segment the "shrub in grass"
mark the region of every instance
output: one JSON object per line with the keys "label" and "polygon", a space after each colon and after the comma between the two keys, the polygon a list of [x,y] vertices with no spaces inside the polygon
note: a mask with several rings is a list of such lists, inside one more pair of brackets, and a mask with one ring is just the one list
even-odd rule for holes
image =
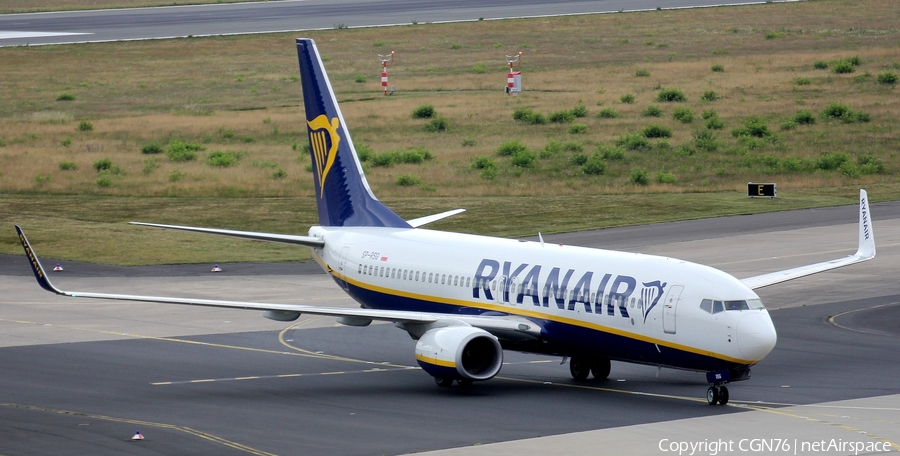
{"label": "shrub in grass", "polygon": [[682,123],[691,123],[694,118],[694,114],[693,110],[687,107],[681,106],[677,106],[673,111],[673,119],[680,121]]}
{"label": "shrub in grass", "polygon": [[461,143],[462,147],[473,147],[477,145],[477,140],[474,138],[468,137],[463,139]]}
{"label": "shrub in grass", "polygon": [[870,122],[870,115],[866,113],[854,111],[844,104],[836,102],[831,102],[822,112],[822,116],[829,119],[839,120],[845,123],[866,122]]}
{"label": "shrub in grass", "polygon": [[629,134],[631,133],[620,136],[616,141],[616,145],[627,150],[651,149],[651,143],[643,136],[639,134]]}
{"label": "shrub in grass", "polygon": [[395,182],[397,186],[402,186],[402,187],[418,185],[422,181],[410,175],[405,174],[398,177]]}
{"label": "shrub in grass", "polygon": [[816,69],[827,69],[828,67],[828,63],[825,61],[816,61],[813,66]]}
{"label": "shrub in grass", "polygon": [[681,90],[677,89],[662,89],[657,95],[657,102],[683,102],[687,100],[686,96],[684,94]]}
{"label": "shrub in grass", "polygon": [[169,173],[168,178],[169,182],[177,182],[184,178],[185,175],[186,174],[179,170],[174,170]]}
{"label": "shrub in grass", "polygon": [[151,157],[144,160],[144,165],[141,172],[145,175],[148,175],[160,167],[160,165],[155,157]]}
{"label": "shrub in grass", "polygon": [[527,147],[518,140],[514,139],[515,140],[509,140],[502,143],[501,144],[496,151],[497,156],[512,156],[520,152],[527,151]]}
{"label": "shrub in grass", "polygon": [[884,172],[884,164],[880,158],[870,152],[865,152],[857,156],[857,161],[861,174],[876,174]]}
{"label": "shrub in grass", "polygon": [[530,108],[517,108],[513,114],[513,119],[523,123],[532,124],[547,124],[547,119],[543,114],[535,112]]}
{"label": "shrub in grass", "polygon": [[145,145],[140,149],[143,154],[158,154],[163,152],[163,148],[160,144],[155,142],[152,142]]}
{"label": "shrub in grass", "polygon": [[599,153],[595,153],[583,164],[581,168],[583,173],[589,175],[600,175],[604,173],[606,169],[606,163],[601,154]]}
{"label": "shrub in grass", "polygon": [[354,78],[354,82],[359,83],[364,83],[368,80],[367,79],[365,75],[357,74]]}
{"label": "shrub in grass", "polygon": [[473,65],[471,69],[473,73],[479,74],[483,74],[487,72],[486,64],[482,63],[478,63],[478,64]]}
{"label": "shrub in grass", "polygon": [[573,152],[582,152],[583,150],[583,145],[577,142],[573,141],[567,141],[563,146],[566,151]]}
{"label": "shrub in grass", "polygon": [[78,168],[77,164],[73,162],[68,161],[64,161],[59,163],[59,169],[65,171],[70,171],[77,170]]}
{"label": "shrub in grass", "polygon": [[495,167],[488,168],[482,169],[479,175],[482,179],[489,180],[494,179],[499,173],[498,169]]}
{"label": "shrub in grass", "polygon": [[373,155],[370,161],[372,166],[379,167],[388,167],[392,166],[395,162],[396,156],[392,153],[389,152],[380,154]]}
{"label": "shrub in grass", "polygon": [[99,187],[104,187],[102,188],[110,187],[112,184],[112,179],[107,175],[101,175],[95,180],[95,184]]}
{"label": "shrub in grass", "polygon": [[787,120],[782,122],[779,126],[780,130],[784,131],[793,130],[797,128],[798,124],[796,121],[792,120]]}
{"label": "shrub in grass", "polygon": [[215,167],[231,167],[237,164],[242,154],[234,152],[213,151],[207,159],[207,165]]}
{"label": "shrub in grass", "polygon": [[639,185],[645,186],[649,184],[650,180],[647,172],[642,169],[636,168],[631,170],[630,177],[630,182],[634,184]]}
{"label": "shrub in grass", "polygon": [[475,169],[480,169],[495,168],[496,166],[494,162],[490,157],[484,156],[477,156],[473,161],[471,166]]}
{"label": "shrub in grass", "polygon": [[836,62],[832,68],[832,72],[838,74],[847,74],[855,72],[855,68],[851,62],[845,61]]}
{"label": "shrub in grass", "polygon": [[635,76],[640,77],[648,77],[651,75],[650,74],[649,70],[645,69],[637,69],[635,72]]}
{"label": "shrub in grass", "polygon": [[692,133],[693,140],[696,148],[710,152],[717,150],[719,146],[716,136],[714,133],[707,129],[708,130],[697,130]]}
{"label": "shrub in grass", "polygon": [[795,173],[803,170],[805,166],[802,160],[792,157],[786,157],[781,160],[780,164],[781,168],[784,172],[791,173]]}
{"label": "shrub in grass", "polygon": [[78,132],[79,131],[91,131],[93,130],[93,126],[91,122],[84,120],[85,121],[81,121],[77,127]]}
{"label": "shrub in grass", "polygon": [[72,142],[73,141],[69,138],[66,138],[60,141],[60,146],[67,147],[71,146]]}
{"label": "shrub in grass", "polygon": [[197,152],[206,150],[206,148],[200,144],[177,140],[170,142],[167,149],[166,154],[171,161],[180,162],[192,161],[196,159]]}
{"label": "shrub in grass", "polygon": [[570,159],[570,163],[576,166],[582,166],[588,162],[589,156],[583,153],[577,153],[572,155]]}
{"label": "shrub in grass", "polygon": [[816,119],[813,113],[809,111],[805,110],[798,110],[796,114],[794,115],[793,120],[795,122],[799,125],[810,125],[815,124]]}
{"label": "shrub in grass", "polygon": [[793,80],[794,85],[810,85],[812,81],[808,78],[802,77],[798,77]]}
{"label": "shrub in grass", "polygon": [[704,92],[704,93],[700,98],[701,101],[711,102],[720,99],[720,97],[716,92],[711,90],[708,90]]}
{"label": "shrub in grass", "polygon": [[103,158],[105,159],[98,160],[93,163],[93,168],[98,172],[104,171],[108,171],[112,169],[114,165],[110,158]]}
{"label": "shrub in grass", "polygon": [[723,121],[718,118],[717,116],[707,119],[705,125],[707,129],[714,130],[718,130],[724,128],[725,125]]}
{"label": "shrub in grass", "polygon": [[846,162],[841,165],[838,169],[841,174],[850,178],[856,178],[860,177],[861,173],[859,167],[855,164],[851,162]]}
{"label": "shrub in grass", "polygon": [[661,117],[663,113],[662,109],[655,105],[648,105],[643,111],[642,109],[641,115],[647,117]]}
{"label": "shrub in grass", "polygon": [[426,132],[441,132],[449,130],[449,123],[446,118],[442,117],[436,117],[426,124],[424,128]]}
{"label": "shrub in grass", "polygon": [[708,109],[710,110],[703,110],[701,113],[701,118],[705,120],[718,117],[718,113],[713,109]]}
{"label": "shrub in grass", "polygon": [[711,66],[711,71],[716,72],[724,72],[724,66],[721,64],[715,64]]}
{"label": "shrub in grass", "polygon": [[625,94],[620,97],[621,102],[626,104],[630,104],[634,103],[636,98],[634,94]]}
{"label": "shrub in grass", "polygon": [[411,114],[413,118],[433,118],[436,114],[435,108],[430,104],[423,104],[414,109]]}
{"label": "shrub in grass", "polygon": [[625,160],[626,156],[624,151],[616,147],[608,146],[598,146],[598,152],[604,160],[615,161],[620,161]]}
{"label": "shrub in grass", "polygon": [[575,120],[575,115],[571,112],[567,110],[562,111],[557,111],[549,114],[548,118],[550,122],[557,123],[569,123]]}
{"label": "shrub in grass", "polygon": [[897,84],[898,80],[898,75],[895,73],[887,72],[881,74],[877,76],[877,82],[881,84],[890,85]]}
{"label": "shrub in grass", "polygon": [[[360,162],[366,162],[370,160],[375,154],[374,150],[369,145],[365,144],[360,144],[354,148],[356,148],[357,156]],[[303,163],[310,159],[305,154],[298,157]]]}
{"label": "shrub in grass", "polygon": [[539,155],[540,158],[545,159],[557,155],[561,153],[565,150],[564,145],[562,142],[554,140],[550,140],[541,151]]}
{"label": "shrub in grass", "polygon": [[843,60],[854,66],[860,66],[862,63],[861,58],[857,55],[855,56],[849,57]]}
{"label": "shrub in grass", "polygon": [[59,95],[58,95],[56,99],[56,101],[71,101],[75,100],[75,95],[68,93],[63,93]]}
{"label": "shrub in grass", "polygon": [[672,136],[672,130],[667,127],[655,124],[651,124],[642,129],[641,133],[644,137],[649,138],[668,138]]}
{"label": "shrub in grass", "polygon": [[676,184],[677,180],[676,176],[672,173],[660,171],[661,172],[657,172],[655,179],[657,183],[664,184]]}
{"label": "shrub in grass", "polygon": [[279,180],[283,179],[287,177],[287,175],[286,171],[279,167],[273,171],[271,175],[272,179]]}
{"label": "shrub in grass", "polygon": [[766,124],[761,118],[754,116],[745,119],[743,126],[732,130],[732,135],[735,137],[744,137],[767,138],[774,136]]}
{"label": "shrub in grass", "polygon": [[587,125],[583,124],[574,124],[570,125],[568,130],[569,134],[583,134],[587,132]]}
{"label": "shrub in grass", "polygon": [[816,168],[824,170],[835,170],[845,163],[849,162],[850,158],[848,154],[843,152],[829,152],[821,155],[816,161]]}
{"label": "shrub in grass", "polygon": [[779,32],[767,32],[765,35],[765,39],[769,40],[778,38],[784,35],[783,33]]}
{"label": "shrub in grass", "polygon": [[529,168],[533,167],[536,159],[536,155],[530,151],[526,150],[518,152],[511,157],[510,163],[514,166],[522,168]]}
{"label": "shrub in grass", "polygon": [[572,115],[577,118],[582,118],[587,117],[588,113],[588,111],[586,107],[583,103],[578,103],[571,111]]}
{"label": "shrub in grass", "polygon": [[597,117],[602,118],[616,118],[621,117],[621,114],[615,110],[611,108],[608,107],[603,109],[597,114]]}

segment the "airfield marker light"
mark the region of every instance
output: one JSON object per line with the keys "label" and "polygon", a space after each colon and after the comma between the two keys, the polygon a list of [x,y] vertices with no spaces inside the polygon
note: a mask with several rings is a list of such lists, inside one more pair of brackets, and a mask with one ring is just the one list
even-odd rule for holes
{"label": "airfield marker light", "polygon": [[143,440],[144,438],[145,437],[141,434],[139,430],[137,430],[134,435],[131,439],[132,441],[137,440]]}
{"label": "airfield marker light", "polygon": [[63,269],[60,264],[61,263],[57,263],[53,270],[59,272],[59,271],[63,271]]}
{"label": "airfield marker light", "polygon": [[[385,96],[389,95],[388,90],[388,76],[386,68],[392,64],[393,62],[394,51],[391,51],[391,53],[387,55],[378,54],[379,60],[381,61],[383,68],[381,75],[381,83]],[[389,94],[393,94],[394,90],[393,86]]]}
{"label": "airfield marker light", "polygon": [[215,264],[211,271],[211,272],[215,273],[223,271],[222,270],[219,266],[218,264]]}
{"label": "airfield marker light", "polygon": [[521,72],[513,71],[513,68],[519,66],[522,52],[518,52],[518,54],[514,56],[506,55],[506,61],[509,68],[507,79],[507,85],[506,90],[507,94],[517,96],[521,91]]}

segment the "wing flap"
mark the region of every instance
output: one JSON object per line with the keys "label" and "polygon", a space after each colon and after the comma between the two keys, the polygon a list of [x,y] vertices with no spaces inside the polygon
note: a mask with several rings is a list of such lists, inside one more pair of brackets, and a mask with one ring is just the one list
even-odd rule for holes
{"label": "wing flap", "polygon": [[847,257],[784,270],[743,279],[740,281],[753,290],[772,285],[845,266],[869,260],[875,257],[876,249],[866,190],[860,190],[859,217],[859,230],[858,249],[856,253]]}

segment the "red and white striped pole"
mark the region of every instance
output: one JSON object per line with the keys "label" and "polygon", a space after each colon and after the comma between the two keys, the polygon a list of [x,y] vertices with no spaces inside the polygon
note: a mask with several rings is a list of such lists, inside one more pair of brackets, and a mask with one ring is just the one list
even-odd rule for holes
{"label": "red and white striped pole", "polygon": [[509,67],[507,79],[507,87],[506,91],[508,95],[516,95],[519,93],[514,91],[515,85],[515,74],[513,68],[520,63],[520,58],[523,52],[518,52],[517,56],[512,56],[506,55],[506,61]]}
{"label": "red and white striped pole", "polygon": [[383,68],[381,75],[381,82],[385,96],[389,95],[388,90],[388,77],[386,68],[393,63],[394,50],[388,55],[378,55],[381,62],[382,62]]}
{"label": "red and white striped pole", "polygon": [[507,93],[511,95],[514,87],[514,76],[513,71],[511,63],[510,65],[508,75],[507,89]]}

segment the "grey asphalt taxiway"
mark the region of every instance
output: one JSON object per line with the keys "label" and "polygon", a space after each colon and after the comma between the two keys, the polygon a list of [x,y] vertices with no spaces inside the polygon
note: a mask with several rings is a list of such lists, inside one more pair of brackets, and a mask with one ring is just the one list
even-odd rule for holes
{"label": "grey asphalt taxiway", "polygon": [[[759,290],[778,331],[778,345],[745,382],[732,384],[729,406],[706,406],[704,375],[614,362],[609,381],[574,383],[558,359],[507,352],[499,377],[467,388],[439,388],[414,363],[412,339],[387,323],[363,328],[336,326],[330,318],[306,317],[292,324],[267,321],[257,312],[62,298],[39,289],[23,256],[0,256],[0,454],[397,454],[431,451],[441,454],[673,454],[671,443],[732,440],[731,454],[854,454],[850,452],[798,451],[790,446],[830,439],[866,444],[880,441],[892,453],[900,449],[900,293],[894,278],[900,270],[900,202],[872,205],[878,257],[873,261]],[[856,247],[856,208],[850,206],[651,225],[544,237],[547,241],[661,254],[712,265],[741,277],[849,255]],[[63,289],[354,306],[324,274],[307,264],[223,265],[223,273],[209,273],[209,265],[124,268],[63,262],[64,271],[50,276]],[[789,439],[790,451],[751,452],[752,439]],[[146,439],[130,441],[137,429]]]}

